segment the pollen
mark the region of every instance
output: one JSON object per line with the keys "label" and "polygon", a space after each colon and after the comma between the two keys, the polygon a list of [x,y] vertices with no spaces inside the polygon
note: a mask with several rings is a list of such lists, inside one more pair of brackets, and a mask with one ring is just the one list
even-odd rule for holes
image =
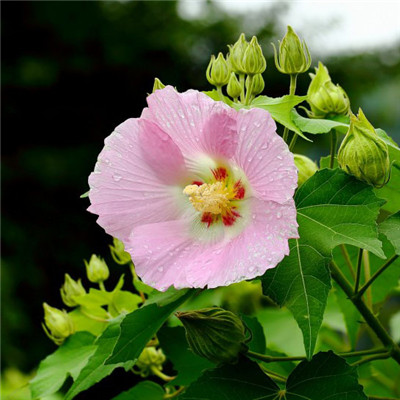
{"label": "pollen", "polygon": [[224,213],[230,209],[230,200],[234,199],[235,193],[227,188],[224,182],[218,181],[211,184],[205,183],[200,186],[194,185],[189,185],[184,188],[183,193],[189,197],[189,199],[193,206],[197,211],[219,215]]}

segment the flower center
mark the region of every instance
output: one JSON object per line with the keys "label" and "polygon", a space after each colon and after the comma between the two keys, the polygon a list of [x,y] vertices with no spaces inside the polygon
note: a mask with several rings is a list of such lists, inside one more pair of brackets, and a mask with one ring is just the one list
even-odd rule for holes
{"label": "flower center", "polygon": [[199,186],[197,185],[187,185],[183,191],[183,193],[189,196],[189,200],[197,211],[219,215],[227,211],[230,207],[230,200],[234,198],[234,194],[226,187],[225,183],[219,181],[211,184],[205,183]]}

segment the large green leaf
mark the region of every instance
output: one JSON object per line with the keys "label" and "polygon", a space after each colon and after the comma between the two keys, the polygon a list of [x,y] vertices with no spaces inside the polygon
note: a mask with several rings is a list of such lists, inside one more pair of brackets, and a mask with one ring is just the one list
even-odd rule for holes
{"label": "large green leaf", "polygon": [[388,239],[394,247],[396,254],[400,255],[400,211],[392,215],[380,224],[379,229]]}
{"label": "large green leaf", "polygon": [[294,108],[291,113],[292,115],[292,120],[301,131],[313,134],[322,134],[327,133],[334,129],[344,134],[349,130],[349,124],[337,121],[325,119],[315,119],[305,118],[298,114]]}
{"label": "large green leaf", "polygon": [[256,363],[242,358],[236,365],[226,365],[207,371],[195,382],[191,385],[183,395],[178,398],[182,400],[218,400],[222,399],[239,400],[275,400],[279,399],[296,400],[363,400],[367,399],[362,390],[362,386],[358,384],[356,368],[348,365],[344,359],[330,351],[325,353],[321,352],[314,356],[311,361],[303,361],[295,368],[289,376],[286,383],[286,389],[280,389],[259,367]]}
{"label": "large green leaf", "polygon": [[275,268],[267,271],[262,279],[264,293],[269,296],[280,305],[286,305],[292,312],[303,333],[306,354],[309,359],[314,351],[318,331],[321,324],[328,294],[330,287],[330,278],[327,266],[330,260],[333,248],[342,243],[352,244],[368,249],[381,257],[385,257],[377,236],[376,220],[382,201],[375,196],[371,186],[362,183],[338,169],[333,170],[324,169],[319,171],[299,188],[295,196],[295,200],[297,208],[300,239],[293,239],[289,241],[290,254]]}
{"label": "large green leaf", "polygon": [[306,96],[286,95],[279,98],[273,98],[266,96],[260,96],[254,99],[251,104],[251,107],[255,107],[265,109],[271,114],[272,118],[292,131],[296,133],[303,138],[308,141],[310,141],[302,132],[298,127],[292,120],[292,116],[291,112],[294,107],[302,102],[306,100]]}
{"label": "large green leaf", "polygon": [[159,331],[157,336],[160,342],[160,345],[168,359],[172,362],[174,368],[177,372],[177,377],[170,383],[174,385],[181,385],[186,386],[197,379],[201,375],[202,371],[213,367],[215,365],[204,358],[196,355],[190,350],[185,335],[184,327],[178,326],[176,327],[164,327]]}
{"label": "large green leaf", "polygon": [[197,381],[191,384],[184,394],[179,397],[179,400],[219,400],[223,399],[236,400],[272,400],[276,398],[279,388],[260,368],[257,363],[243,357],[234,365],[230,364],[206,371]]}
{"label": "large green leaf", "polygon": [[143,349],[156,333],[174,310],[191,296],[193,295],[194,291],[181,291],[181,293],[173,293],[174,302],[168,301],[168,297],[163,299],[163,306],[152,304],[146,305],[139,309],[127,315],[121,324],[121,333],[110,357],[105,364],[113,364],[130,361],[135,361],[139,356]]}
{"label": "large green leaf", "polygon": [[163,400],[165,392],[161,386],[151,381],[143,381],[138,384],[129,390],[122,393],[112,399],[113,400]]}
{"label": "large green leaf", "polygon": [[358,384],[358,380],[356,368],[348,365],[344,359],[330,351],[325,353],[319,353],[314,356],[311,361],[303,361],[294,369],[288,378],[286,385],[286,400],[292,400],[366,400],[367,398],[363,392],[362,386]]}
{"label": "large green leaf", "polygon": [[96,350],[80,373],[67,393],[65,397],[65,400],[73,399],[77,394],[89,388],[110,374],[118,367],[132,368],[133,362],[125,364],[121,363],[116,363],[112,365],[105,365],[105,361],[110,355],[117,341],[121,331],[120,326],[123,316],[122,316],[110,321],[109,325],[102,334],[96,341]]}
{"label": "large green leaf", "polygon": [[259,353],[264,354],[266,350],[266,341],[264,333],[263,328],[257,318],[244,315],[242,315],[242,319],[247,328],[251,331],[251,340],[247,343],[246,343],[250,350]]}
{"label": "large green leaf", "polygon": [[69,375],[75,379],[97,348],[93,344],[95,337],[87,332],[78,332],[67,339],[63,345],[59,347],[56,351],[41,362],[35,378],[30,382],[30,386],[33,399],[41,398],[52,394],[58,391]]}

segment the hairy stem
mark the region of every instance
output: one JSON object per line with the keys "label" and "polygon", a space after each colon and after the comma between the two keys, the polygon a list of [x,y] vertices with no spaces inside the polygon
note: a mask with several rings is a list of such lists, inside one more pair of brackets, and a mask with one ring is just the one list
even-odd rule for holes
{"label": "hairy stem", "polygon": [[398,255],[394,255],[384,263],[374,274],[360,289],[357,293],[357,297],[361,297],[371,284],[389,267],[399,256]]}
{"label": "hairy stem", "polygon": [[390,355],[400,366],[400,349],[387,332],[381,323],[372,312],[365,304],[362,299],[355,294],[352,287],[334,261],[330,262],[330,268],[332,277],[338,284],[361,314],[368,325],[371,328],[382,343],[390,351]]}
{"label": "hairy stem", "polygon": [[343,243],[341,246],[340,244],[340,249],[345,260],[347,265],[348,265],[351,275],[352,275],[353,279],[355,279],[355,274],[353,265],[350,258],[349,254],[345,245]]}
{"label": "hairy stem", "polygon": [[337,145],[337,132],[334,130],[336,129],[332,129],[330,133],[330,159],[329,168],[332,169],[333,169],[334,165],[334,161],[336,153]]}
{"label": "hairy stem", "polygon": [[247,90],[246,89],[245,105],[249,105],[251,100],[251,96],[253,88],[254,79],[253,75],[248,75],[249,83]]}
{"label": "hairy stem", "polygon": [[[371,277],[369,253],[366,249],[363,253],[363,258],[364,272],[365,282],[369,281]],[[369,308],[372,309],[372,303],[373,305],[372,296],[372,291],[370,286],[368,289],[367,287],[366,298],[366,303]]]}
{"label": "hairy stem", "polygon": [[[296,90],[297,80],[297,74],[292,74],[294,75],[290,75],[290,82],[289,93],[290,95],[294,95]],[[288,142],[288,138],[289,130],[286,126],[285,128],[284,126],[283,139],[286,143]]]}
{"label": "hairy stem", "polygon": [[360,248],[358,253],[357,264],[356,273],[356,277],[354,289],[354,293],[357,293],[359,287],[361,274],[361,267],[362,261],[363,249]]}
{"label": "hairy stem", "polygon": [[241,88],[240,102],[243,104],[244,104],[245,98],[245,74],[239,74],[239,80]]}
{"label": "hairy stem", "polygon": [[371,361],[376,360],[382,359],[386,359],[391,357],[391,353],[389,350],[389,352],[378,354],[363,358],[351,364],[353,366],[358,366]]}

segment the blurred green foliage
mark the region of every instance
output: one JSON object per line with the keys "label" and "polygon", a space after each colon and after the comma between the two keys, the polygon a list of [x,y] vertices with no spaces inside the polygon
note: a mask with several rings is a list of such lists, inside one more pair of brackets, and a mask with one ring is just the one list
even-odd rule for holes
{"label": "blurred green foliage", "polygon": [[[189,88],[210,89],[205,78],[205,70],[211,54],[227,50],[226,44],[235,42],[243,28],[241,17],[228,15],[211,2],[206,3],[204,11],[198,19],[186,20],[179,15],[177,2],[171,1],[93,2],[7,2],[2,4],[2,95],[3,135],[2,158],[3,209],[2,286],[2,361],[4,366],[16,367],[28,373],[54,347],[41,330],[43,300],[60,309],[59,289],[66,271],[75,279],[84,275],[83,259],[93,253],[104,254],[111,239],[96,225],[94,216],[86,212],[87,200],[78,197],[87,190],[87,178],[92,169],[104,139],[116,125],[128,118],[139,116],[145,104],[146,93],[151,92],[155,76],[183,91]],[[351,100],[353,112],[361,105],[373,126],[382,128],[398,141],[400,137],[400,117],[398,111],[398,94],[400,90],[400,46],[378,52],[325,59],[333,81],[344,87]],[[288,77],[278,73],[273,64],[271,41],[283,36],[284,30],[277,26],[278,16],[285,10],[283,5],[277,4],[267,11],[253,16],[261,27],[256,33],[267,57],[266,84],[265,94],[280,97],[288,91]],[[327,138],[320,135],[312,145],[299,140],[296,151],[303,149],[314,159],[326,152]],[[299,77],[298,94],[305,94],[310,78],[305,74]],[[225,299],[235,308],[234,297]],[[317,64],[317,57],[313,54],[313,65]],[[297,21],[286,21],[295,27]]]}

